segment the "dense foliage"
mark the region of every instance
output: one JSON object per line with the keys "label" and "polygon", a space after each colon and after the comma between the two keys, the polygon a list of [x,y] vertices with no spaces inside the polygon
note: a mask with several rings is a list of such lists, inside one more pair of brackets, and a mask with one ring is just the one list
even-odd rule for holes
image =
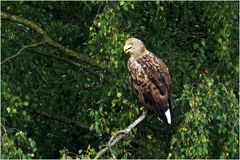
{"label": "dense foliage", "polygon": [[[29,45],[42,41],[43,36],[27,25],[8,19],[2,19],[1,28],[1,58],[2,62],[1,91],[2,102],[1,109],[1,158],[93,158],[115,132],[126,127],[142,114],[141,106],[128,81],[128,76],[126,64],[128,56],[123,53],[124,42],[129,37],[135,37],[141,39],[149,50],[153,52],[167,64],[171,74],[173,86],[174,120],[173,124],[169,127],[159,122],[155,115],[151,114],[125,139],[112,148],[112,152],[119,158],[239,158],[239,81],[238,77],[239,73],[239,7],[237,2],[121,2],[2,2],[2,11],[6,13],[24,18],[37,24],[56,42],[83,55],[88,56],[97,64],[95,66],[65,54],[60,50],[46,43],[33,47],[20,49]],[[112,158],[112,153],[108,152],[101,158]],[[4,62],[7,58],[17,55]]]}

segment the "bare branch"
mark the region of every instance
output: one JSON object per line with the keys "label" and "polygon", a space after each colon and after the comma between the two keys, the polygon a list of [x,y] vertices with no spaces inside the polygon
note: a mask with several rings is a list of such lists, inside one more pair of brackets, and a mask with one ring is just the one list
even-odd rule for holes
{"label": "bare branch", "polygon": [[[111,151],[111,147],[115,145],[129,133],[130,133],[132,129],[136,127],[139,123],[145,119],[147,115],[147,110],[145,110],[143,114],[131,124],[128,127],[123,130],[117,131],[116,134],[113,135],[110,139],[107,145],[108,146],[102,149],[102,150],[98,152],[94,159],[98,159],[99,158],[109,150]],[[115,158],[114,154],[113,157]]]}
{"label": "bare branch", "polygon": [[3,64],[7,62],[8,61],[9,61],[14,58],[21,54],[23,50],[27,49],[28,48],[36,47],[42,44],[46,43],[47,42],[43,40],[43,41],[36,43],[35,43],[28,45],[23,46],[21,49],[19,49],[17,53],[7,58],[0,63]]}
{"label": "bare branch", "polygon": [[8,19],[12,21],[20,23],[29,27],[42,36],[43,38],[46,42],[48,44],[62,52],[66,55],[69,56],[76,58],[84,63],[90,64],[91,65],[102,69],[96,62],[89,57],[80,53],[67,48],[58,43],[49,37],[49,36],[40,26],[33,22],[27,19],[19,17],[18,16],[9,14],[5,12],[1,12],[1,18],[6,19]]}

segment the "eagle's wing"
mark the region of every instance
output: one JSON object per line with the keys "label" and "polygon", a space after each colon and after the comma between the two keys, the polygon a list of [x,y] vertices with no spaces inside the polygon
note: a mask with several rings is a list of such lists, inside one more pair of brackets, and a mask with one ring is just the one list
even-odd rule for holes
{"label": "eagle's wing", "polygon": [[161,120],[170,124],[171,123],[172,115],[171,89],[171,81],[169,73],[167,68],[165,64],[159,59],[153,55],[154,54],[149,53],[137,59],[129,59],[129,63],[128,65],[130,78],[134,88],[136,90],[141,103],[148,109],[151,110],[156,113]]}

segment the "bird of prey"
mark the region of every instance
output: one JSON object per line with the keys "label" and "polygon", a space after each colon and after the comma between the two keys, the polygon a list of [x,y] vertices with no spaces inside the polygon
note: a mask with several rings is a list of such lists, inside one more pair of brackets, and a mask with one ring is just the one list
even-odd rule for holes
{"label": "bird of prey", "polygon": [[145,48],[144,43],[140,40],[136,38],[130,38],[126,40],[124,48],[124,52],[130,54],[130,57],[128,61],[128,66],[129,78],[132,85],[141,103],[146,109],[154,112],[158,117],[158,119],[167,124],[171,124],[172,120],[172,110],[171,87],[171,80],[170,75],[168,69],[161,59],[158,58],[152,53]]}

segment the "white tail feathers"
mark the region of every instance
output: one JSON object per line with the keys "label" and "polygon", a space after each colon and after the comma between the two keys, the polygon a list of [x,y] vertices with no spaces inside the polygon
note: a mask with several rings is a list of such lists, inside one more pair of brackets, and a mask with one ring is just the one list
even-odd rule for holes
{"label": "white tail feathers", "polygon": [[165,115],[167,119],[168,124],[171,124],[171,116],[170,109],[168,109],[165,113]]}
{"label": "white tail feathers", "polygon": [[[167,123],[170,124],[171,124],[171,113],[169,108],[165,113],[165,115],[167,119]],[[158,118],[163,124],[163,121],[158,117]]]}

